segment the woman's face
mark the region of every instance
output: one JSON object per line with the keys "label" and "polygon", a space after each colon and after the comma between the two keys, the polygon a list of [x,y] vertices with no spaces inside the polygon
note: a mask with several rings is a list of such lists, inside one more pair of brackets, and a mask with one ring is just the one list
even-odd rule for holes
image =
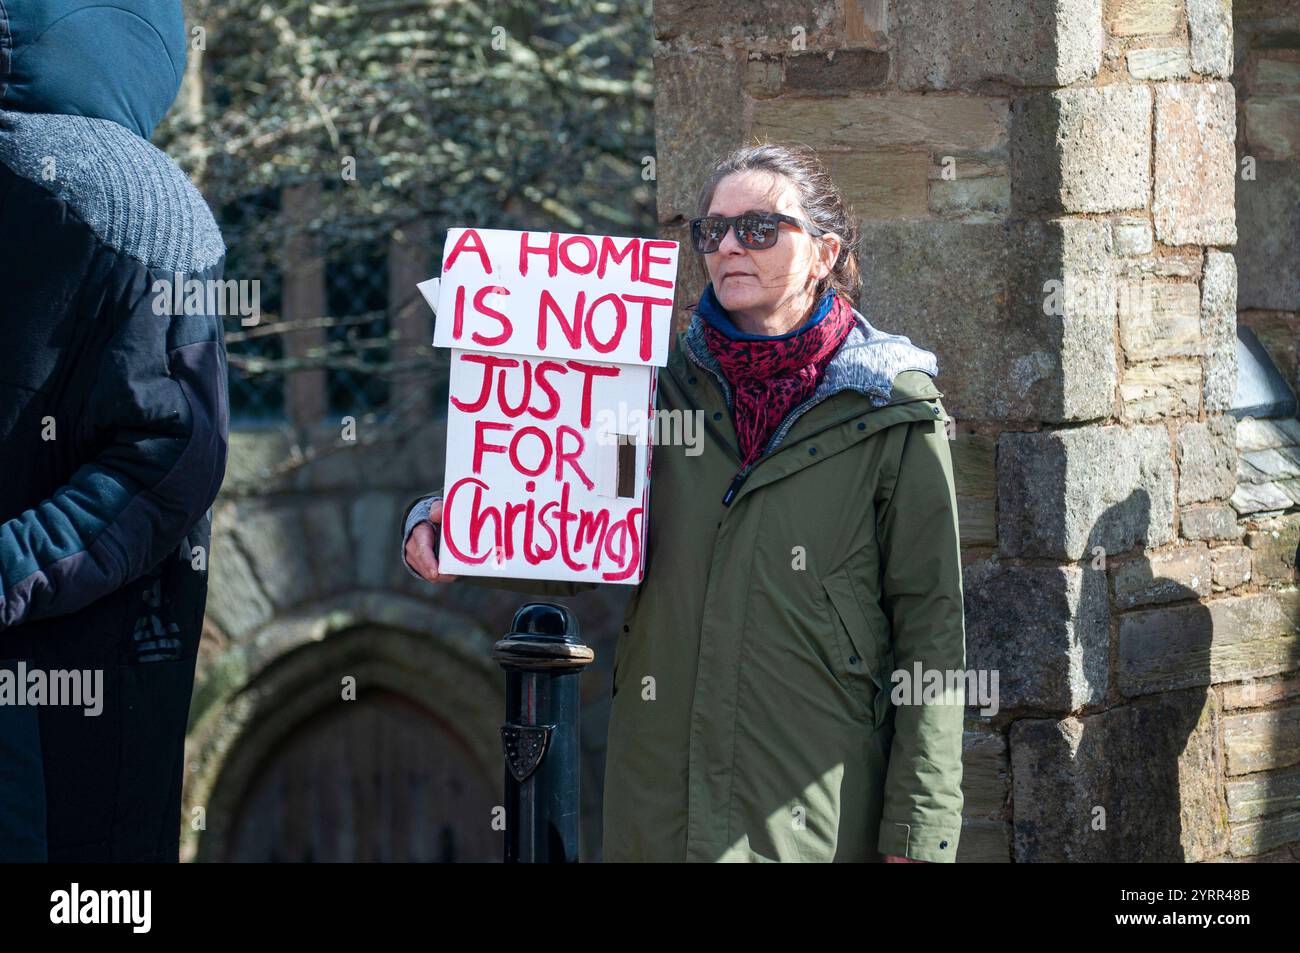
{"label": "woman's face", "polygon": [[[837,236],[829,235],[817,240],[801,229],[782,222],[777,243],[770,249],[750,250],[738,243],[734,228],[728,229],[717,251],[703,256],[716,296],[723,307],[747,324],[752,333],[779,334],[802,323],[813,303],[812,294],[817,281],[829,273],[840,248]],[[806,220],[794,187],[785,177],[764,171],[749,171],[730,174],[717,184],[707,215],[732,216],[748,211],[775,211]]]}

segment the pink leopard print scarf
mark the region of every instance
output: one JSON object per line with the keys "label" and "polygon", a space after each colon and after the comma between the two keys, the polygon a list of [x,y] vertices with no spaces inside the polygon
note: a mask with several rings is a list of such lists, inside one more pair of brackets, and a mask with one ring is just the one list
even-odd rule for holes
{"label": "pink leopard print scarf", "polygon": [[830,311],[821,321],[791,337],[769,341],[734,340],[706,322],[704,331],[708,347],[721,364],[724,375],[733,388],[734,415],[743,467],[747,466],[760,456],[767,442],[791,409],[812,395],[827,364],[856,321],[851,305],[837,294]]}

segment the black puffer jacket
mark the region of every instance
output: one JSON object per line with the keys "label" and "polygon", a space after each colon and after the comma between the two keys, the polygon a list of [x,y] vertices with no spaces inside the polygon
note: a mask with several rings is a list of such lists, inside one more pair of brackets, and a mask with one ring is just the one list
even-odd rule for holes
{"label": "black puffer jacket", "polygon": [[[184,737],[206,596],[210,509],[224,474],[227,436],[226,360],[219,315],[169,312],[166,290],[176,279],[220,280],[225,248],[209,210],[186,176],[147,139],[177,93],[185,65],[186,36],[179,2],[152,0],[0,0],[0,670],[0,728],[0,860],[159,861],[178,859]],[[20,666],[28,672],[102,672],[101,712],[63,704],[19,705],[13,693]]]}

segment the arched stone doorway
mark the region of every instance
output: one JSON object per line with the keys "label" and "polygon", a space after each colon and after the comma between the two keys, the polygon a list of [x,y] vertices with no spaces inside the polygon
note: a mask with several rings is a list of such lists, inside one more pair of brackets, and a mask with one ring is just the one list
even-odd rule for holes
{"label": "arched stone doorway", "polygon": [[495,804],[497,784],[484,775],[457,729],[400,693],[380,689],[364,692],[355,701],[335,703],[295,728],[265,759],[241,798],[222,860],[265,862],[429,862],[488,861],[500,859],[500,838],[486,822],[485,805]]}
{"label": "arched stone doorway", "polygon": [[[493,828],[494,812],[502,802],[502,768],[499,730],[505,707],[500,673],[489,659],[455,639],[440,641],[427,635],[372,625],[359,625],[298,646],[273,661],[191,733],[190,776],[186,797],[187,820],[201,815],[204,829],[194,832],[193,856],[200,861],[304,862],[407,861],[496,861],[502,857],[502,832]],[[355,680],[355,697],[343,697],[348,678]]]}

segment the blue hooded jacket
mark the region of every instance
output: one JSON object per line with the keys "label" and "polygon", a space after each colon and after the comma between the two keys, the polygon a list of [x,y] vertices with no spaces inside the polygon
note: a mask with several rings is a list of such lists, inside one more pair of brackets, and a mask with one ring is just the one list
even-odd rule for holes
{"label": "blue hooded jacket", "polygon": [[221,280],[225,248],[207,205],[182,171],[147,140],[178,92],[185,65],[185,29],[179,0],[0,0],[0,693],[24,692],[18,673],[100,673],[99,713],[91,718],[87,705],[0,703],[0,861],[177,861],[184,738],[207,588],[210,509],[224,474],[227,440],[226,358],[219,313],[171,313],[171,283]]}
{"label": "blue hooded jacket", "polygon": [[185,69],[187,44],[181,3],[149,0],[0,0],[0,36],[0,108],[19,112],[76,115],[112,120],[148,140],[176,97]]}

